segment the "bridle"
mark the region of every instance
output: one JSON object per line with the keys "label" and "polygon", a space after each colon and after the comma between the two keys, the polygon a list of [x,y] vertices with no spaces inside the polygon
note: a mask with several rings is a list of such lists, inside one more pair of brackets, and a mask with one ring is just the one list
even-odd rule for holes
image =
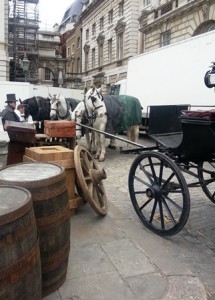
{"label": "bridle", "polygon": [[[90,116],[88,111],[89,110],[85,109],[85,112],[86,117],[88,120],[90,124],[90,125],[94,125],[93,124],[96,120],[96,118],[101,118],[107,113],[99,115],[98,114],[98,109],[105,106],[103,105],[105,104],[98,105],[100,106],[95,106],[96,99],[97,98],[92,95],[92,94],[95,90],[94,88],[92,93],[91,91],[91,93],[86,100],[84,100],[85,105],[85,108],[86,108],[86,103],[85,101],[92,100],[91,101],[94,108],[92,111],[92,113]],[[102,99],[100,100],[103,101],[103,98],[101,94],[96,90],[97,96]]]}
{"label": "bridle", "polygon": [[57,119],[63,120],[69,117],[70,115],[70,108],[69,104],[65,99],[66,103],[67,109],[65,114],[64,115],[60,115],[59,110],[59,105],[60,101],[58,99],[56,105],[57,108],[52,108],[51,106],[51,111],[55,111],[55,114],[52,119],[56,119],[55,118],[56,115]]}

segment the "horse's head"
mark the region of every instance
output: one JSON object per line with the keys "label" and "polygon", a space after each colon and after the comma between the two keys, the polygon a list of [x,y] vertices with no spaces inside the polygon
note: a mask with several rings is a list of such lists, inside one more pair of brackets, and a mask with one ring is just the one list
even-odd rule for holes
{"label": "horse's head", "polygon": [[69,120],[71,119],[70,112],[70,107],[65,98],[65,97],[59,94],[60,95],[54,95],[51,99],[50,119],[52,120],[56,120],[60,119],[62,120],[66,119]]}
{"label": "horse's head", "polygon": [[85,99],[86,107],[89,113],[98,113],[98,109],[104,107],[104,103],[102,94],[101,93],[101,88],[97,89],[95,87],[91,87],[87,92],[85,96]]}

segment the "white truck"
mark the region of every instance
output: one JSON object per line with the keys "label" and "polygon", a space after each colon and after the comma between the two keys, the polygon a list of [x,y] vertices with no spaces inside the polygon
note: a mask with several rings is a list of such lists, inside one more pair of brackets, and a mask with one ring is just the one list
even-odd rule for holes
{"label": "white truck", "polygon": [[67,98],[74,98],[79,100],[83,100],[84,96],[84,90],[76,89],[69,89],[49,86],[32,84],[25,82],[0,81],[0,114],[3,109],[4,109],[6,98],[6,94],[10,94],[12,93],[16,94],[16,97],[17,101],[20,97],[21,101],[34,96],[49,97],[49,95],[60,94]]}
{"label": "white truck", "polygon": [[170,45],[145,53],[130,58],[128,63],[127,78],[118,82],[111,86],[111,94],[124,94],[133,96],[139,99],[143,108],[143,119],[146,115],[148,106],[155,105],[189,104],[192,105],[215,105],[215,95],[214,90],[205,86],[204,77],[209,68],[211,63],[215,61],[215,30],[207,33],[196,36],[177,43]]}

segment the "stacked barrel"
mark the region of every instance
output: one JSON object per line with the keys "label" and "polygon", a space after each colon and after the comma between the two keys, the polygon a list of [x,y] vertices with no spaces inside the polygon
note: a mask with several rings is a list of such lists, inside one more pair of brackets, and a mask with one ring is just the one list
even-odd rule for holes
{"label": "stacked barrel", "polygon": [[57,290],[62,284],[66,277],[70,245],[70,215],[66,177],[65,171],[63,167],[56,164],[41,162],[21,163],[8,166],[0,170],[0,249],[0,299],[39,299]]}

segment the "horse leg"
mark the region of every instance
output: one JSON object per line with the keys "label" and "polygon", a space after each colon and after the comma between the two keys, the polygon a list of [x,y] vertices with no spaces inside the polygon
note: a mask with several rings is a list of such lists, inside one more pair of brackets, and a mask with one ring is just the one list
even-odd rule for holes
{"label": "horse leg", "polygon": [[92,153],[96,153],[96,148],[95,137],[95,133],[92,129],[91,134],[91,149]]}
{"label": "horse leg", "polygon": [[[127,135],[127,139],[133,142],[137,143],[139,135],[139,125],[134,125],[132,126],[128,129],[126,133]],[[127,147],[130,148],[128,147],[132,147],[132,144],[127,143]]]}
{"label": "horse leg", "polygon": [[116,139],[114,138],[110,138],[110,142],[108,146],[107,147],[111,149],[116,149]]}
{"label": "horse leg", "polygon": [[105,159],[106,150],[105,147],[105,143],[106,139],[104,134],[99,134],[99,140],[100,140],[99,142],[100,146],[99,144],[100,150],[100,155],[98,160],[99,162],[103,162]]}
{"label": "horse leg", "polygon": [[95,158],[98,159],[99,159],[101,151],[101,147],[99,133],[97,132],[95,132],[95,139],[96,151]]}
{"label": "horse leg", "polygon": [[133,126],[132,133],[133,133],[132,136],[132,142],[133,140],[136,144],[138,142],[139,134],[139,125],[133,125],[132,128]]}

